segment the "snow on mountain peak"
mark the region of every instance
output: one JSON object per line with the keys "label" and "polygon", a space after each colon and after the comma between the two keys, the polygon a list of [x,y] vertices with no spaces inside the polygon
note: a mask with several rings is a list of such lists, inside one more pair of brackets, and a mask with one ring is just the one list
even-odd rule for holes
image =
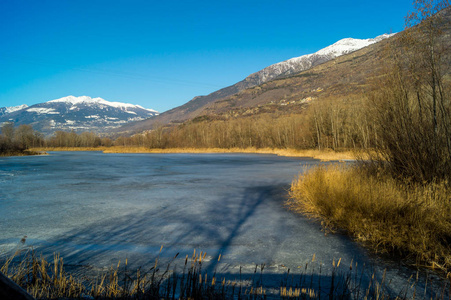
{"label": "snow on mountain peak", "polygon": [[28,107],[28,105],[24,104],[22,104],[22,105],[10,107],[5,107],[4,109],[4,113],[7,114],[23,109]]}
{"label": "snow on mountain peak", "polygon": [[49,103],[66,103],[70,104],[75,105],[82,103],[93,103],[97,102],[94,100],[98,99],[102,99],[100,98],[96,98],[92,99],[91,97],[87,96],[83,96],[77,97],[70,95],[71,96],[64,97],[57,99],[49,101],[46,102]]}
{"label": "snow on mountain peak", "polygon": [[130,108],[138,108],[146,110],[150,112],[157,113],[157,111],[150,109],[143,108],[142,106],[127,103],[115,102],[111,102],[99,97],[93,98],[88,96],[84,96],[76,97],[71,95],[69,96],[49,101],[46,103],[56,103],[58,102],[63,103],[67,103],[77,107],[78,104],[93,105],[104,105],[122,109],[126,110]]}
{"label": "snow on mountain peak", "polygon": [[353,52],[382,40],[390,37],[395,34],[384,34],[371,39],[361,39],[347,38],[340,40],[333,44],[314,53],[292,58],[285,61],[274,64],[248,76],[245,80],[252,82],[256,85],[269,81],[283,74],[288,75],[298,72],[304,71],[311,68],[316,65],[326,62],[339,56]]}
{"label": "snow on mountain peak", "polygon": [[337,57],[341,55],[353,52],[390,37],[395,34],[384,34],[374,38],[366,39],[362,39],[346,38],[342,39],[331,45],[318,51],[313,54],[320,55],[332,55],[333,57]]}

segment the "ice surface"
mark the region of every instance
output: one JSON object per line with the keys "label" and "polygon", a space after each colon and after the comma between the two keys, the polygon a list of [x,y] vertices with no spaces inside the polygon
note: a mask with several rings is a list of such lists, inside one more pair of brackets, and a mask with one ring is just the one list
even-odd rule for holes
{"label": "ice surface", "polygon": [[[153,264],[161,245],[165,245],[160,257],[162,265],[180,251],[176,265],[182,266],[185,255],[191,255],[194,249],[208,252],[204,270],[228,276],[237,276],[241,270],[245,277],[254,272],[256,264],[266,264],[264,285],[279,287],[282,274],[290,270],[295,274],[315,257],[318,265],[322,266],[322,274],[330,274],[333,260],[342,259],[342,267],[348,268],[352,260],[368,267],[376,263],[378,268],[390,267],[388,278],[404,284],[410,274],[404,275],[398,266],[377,260],[347,237],[339,234],[324,234],[319,224],[289,211],[284,205],[290,183],[299,172],[321,163],[316,160],[278,157],[273,155],[221,154],[103,154],[99,152],[57,152],[47,156],[0,158],[0,249],[9,248],[12,252],[23,236],[27,236],[26,244],[50,257],[55,252],[59,252],[67,265],[103,269],[127,258],[131,269],[140,266],[146,267]],[[217,258],[221,254],[223,259],[218,263]]]}

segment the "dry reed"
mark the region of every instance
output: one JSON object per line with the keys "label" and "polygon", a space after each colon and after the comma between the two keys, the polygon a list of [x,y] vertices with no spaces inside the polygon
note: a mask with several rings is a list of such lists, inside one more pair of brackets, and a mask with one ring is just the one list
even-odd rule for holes
{"label": "dry reed", "polygon": [[409,279],[394,295],[385,274],[378,274],[365,266],[360,266],[354,261],[348,266],[340,265],[341,259],[332,262],[331,273],[322,275],[323,264],[315,260],[315,256],[296,274],[292,274],[289,269],[282,275],[279,289],[265,287],[263,276],[265,265],[256,265],[253,274],[245,274],[239,273],[233,280],[218,276],[215,269],[214,274],[207,274],[202,268],[206,256],[206,252],[193,252],[192,256],[185,256],[182,273],[171,269],[178,254],[168,263],[166,268],[159,268],[159,255],[151,268],[146,271],[140,268],[133,273],[127,268],[127,259],[124,264],[119,263],[108,271],[92,279],[83,275],[76,278],[65,271],[63,260],[58,254],[54,254],[53,262],[48,262],[42,256],[38,257],[34,251],[24,250],[17,252],[3,263],[0,271],[21,286],[37,299],[187,299],[259,299],[276,298],[289,300],[316,299],[414,299],[419,292],[431,299],[444,299],[449,284],[445,281],[439,288],[426,285],[423,289],[417,289],[418,274],[413,282]]}
{"label": "dry reed", "polygon": [[352,151],[335,151],[328,149],[323,150],[311,149],[304,150],[294,149],[261,148],[151,148],[136,146],[112,146],[110,147],[51,147],[35,148],[29,149],[35,151],[102,151],[105,153],[167,153],[238,153],[261,154],[274,154],[279,156],[294,157],[310,157],[326,161],[336,160],[340,161],[345,160],[352,160],[356,158],[356,153]]}
{"label": "dry reed", "polygon": [[377,251],[400,254],[407,257],[414,258],[418,264],[422,264],[448,272],[451,270],[451,189],[447,182],[420,184],[399,181],[382,174],[368,175],[362,168],[336,165],[318,167],[308,171],[293,182],[291,188],[291,198],[288,202],[289,206],[294,210],[322,220],[325,227],[343,229],[360,241],[367,243]]}

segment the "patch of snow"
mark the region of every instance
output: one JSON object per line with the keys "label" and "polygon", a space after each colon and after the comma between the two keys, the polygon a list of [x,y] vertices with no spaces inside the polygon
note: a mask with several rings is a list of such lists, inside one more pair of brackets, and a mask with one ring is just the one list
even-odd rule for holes
{"label": "patch of snow", "polygon": [[46,103],[69,103],[73,105],[74,105],[86,102],[87,103],[92,103],[92,101],[91,97],[85,96],[76,97],[71,95],[66,97],[65,97],[49,101]]}
{"label": "patch of snow", "polygon": [[39,114],[60,114],[60,113],[56,111],[52,108],[46,108],[38,107],[36,108],[29,108],[25,110],[28,112],[33,112]]}
{"label": "patch of snow", "polygon": [[66,120],[66,124],[71,125],[75,124],[77,122],[73,120]]}
{"label": "patch of snow", "polygon": [[28,107],[28,105],[24,104],[22,105],[10,107],[5,107],[5,111],[4,109],[5,114],[8,114],[19,110],[24,109]]}
{"label": "patch of snow", "polygon": [[145,108],[139,105],[134,105],[137,107],[141,109],[146,110],[153,113],[158,114],[158,112],[156,110],[150,109]]}
{"label": "patch of snow", "polygon": [[85,118],[92,119],[90,118],[94,119],[98,119],[101,117],[98,115],[91,115],[89,116],[85,116]]}
{"label": "patch of snow", "polygon": [[120,121],[125,123],[129,122],[134,121],[139,121],[145,119],[141,117],[136,117],[134,118],[129,118],[127,121],[123,120],[125,121]]}
{"label": "patch of snow", "polygon": [[335,57],[345,54],[353,52],[390,37],[395,34],[383,34],[375,38],[365,39],[361,39],[347,38],[340,40],[332,45],[322,49],[314,54],[321,55],[332,55]]}
{"label": "patch of snow", "polygon": [[155,110],[143,108],[142,106],[130,104],[129,103],[113,102],[107,101],[99,97],[93,98],[86,96],[74,97],[76,96],[71,96],[73,95],[61,98],[49,101],[46,103],[66,103],[72,105],[71,109],[75,109],[73,107],[80,104],[89,105],[101,105],[113,107],[125,110],[128,108],[132,108],[137,109],[137,108],[149,111],[149,112],[156,113]]}

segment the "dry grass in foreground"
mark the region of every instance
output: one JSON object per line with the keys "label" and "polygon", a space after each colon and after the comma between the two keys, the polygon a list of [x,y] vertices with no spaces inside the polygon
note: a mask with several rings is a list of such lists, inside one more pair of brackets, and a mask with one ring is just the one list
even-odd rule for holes
{"label": "dry grass in foreground", "polygon": [[369,175],[358,167],[334,166],[320,166],[305,173],[292,183],[289,206],[294,210],[322,220],[325,227],[344,229],[360,241],[367,242],[378,251],[400,254],[415,259],[418,264],[422,264],[445,271],[451,280],[451,226],[451,187],[445,182],[420,185],[416,184],[402,183],[390,177],[381,175]]}
{"label": "dry grass in foreground", "polygon": [[111,147],[55,147],[33,148],[32,151],[102,151],[105,153],[244,153],[267,154],[275,154],[280,156],[295,157],[310,157],[324,161],[339,160],[337,161],[346,160],[351,160],[355,159],[356,155],[353,151],[334,151],[329,149],[325,150],[321,150],[311,149],[307,150],[287,149],[259,148],[152,148],[133,146],[113,146]]}
{"label": "dry grass in foreground", "polygon": [[415,280],[408,279],[395,293],[386,274],[377,274],[364,266],[351,262],[350,266],[340,266],[341,259],[333,262],[332,271],[328,274],[322,274],[322,263],[315,261],[315,257],[301,269],[301,274],[288,273],[281,275],[280,288],[265,288],[263,274],[265,265],[256,265],[253,274],[239,274],[235,280],[226,280],[215,273],[207,274],[202,268],[206,253],[194,251],[191,257],[186,256],[182,272],[176,272],[172,265],[178,254],[173,259],[166,267],[160,268],[158,256],[155,260],[154,266],[147,270],[140,268],[136,271],[132,271],[127,268],[127,261],[111,267],[108,272],[101,273],[95,278],[83,275],[74,277],[66,273],[63,258],[55,254],[51,263],[44,258],[37,256],[34,251],[25,250],[25,253],[18,252],[0,266],[0,271],[20,286],[36,299],[186,299],[194,300],[201,299],[246,299],[253,300],[276,299],[292,300],[315,299],[415,299],[417,293],[429,299],[445,299],[450,285],[445,280],[437,286],[418,284],[418,273]]}

